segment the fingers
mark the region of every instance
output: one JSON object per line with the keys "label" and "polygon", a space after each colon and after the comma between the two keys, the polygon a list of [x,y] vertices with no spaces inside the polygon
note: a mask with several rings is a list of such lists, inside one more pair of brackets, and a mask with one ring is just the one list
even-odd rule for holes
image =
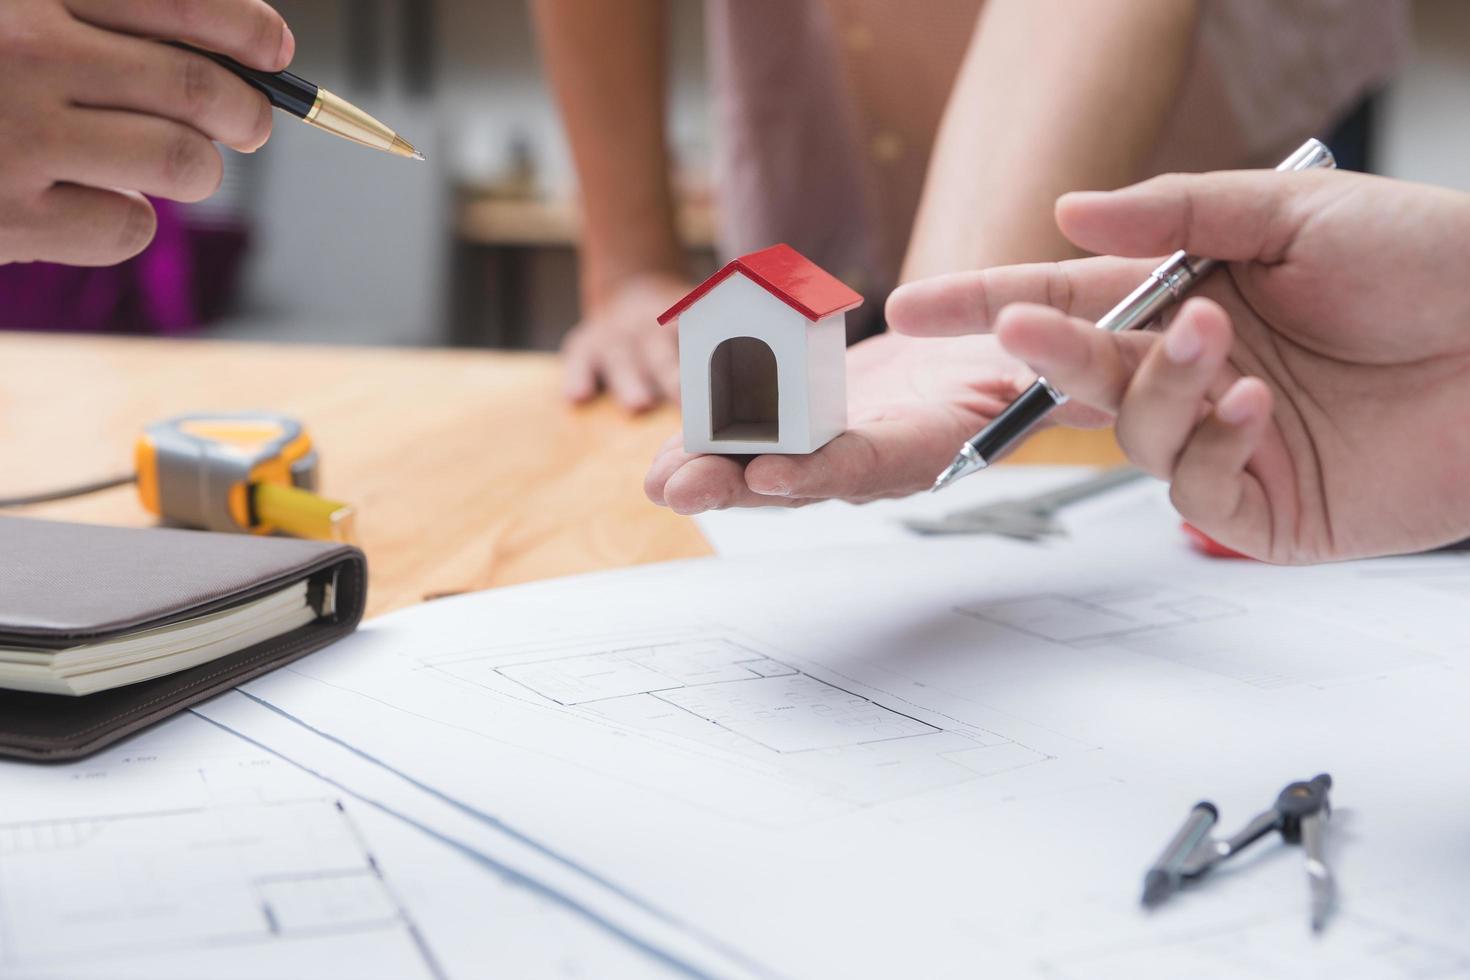
{"label": "fingers", "polygon": [[686,463],[695,458],[697,454],[685,453],[682,449],[682,435],[677,433],[668,438],[657,453],[644,482],[644,491],[649,500],[661,506],[667,505],[664,491],[669,478]]}
{"label": "fingers", "polygon": [[860,498],[878,478],[874,472],[882,462],[869,436],[849,430],[811,455],[802,457],[769,455],[755,458],[745,470],[746,485],[764,497],[829,497]]}
{"label": "fingers", "polygon": [[294,36],[279,14],[262,0],[88,0],[64,0],[66,6],[77,18],[98,27],[148,38],[162,38],[187,42],[231,57],[253,68],[272,73],[287,68],[295,54]]}
{"label": "fingers", "polygon": [[690,515],[737,505],[752,495],[745,485],[743,463],[735,458],[713,455],[693,456],[673,470],[665,483],[662,494],[666,505],[677,514]]}
{"label": "fingers", "polygon": [[1183,516],[1199,528],[1251,553],[1265,553],[1270,526],[1264,491],[1247,467],[1263,441],[1272,416],[1272,392],[1260,379],[1240,378],[1228,361],[1234,335],[1227,314],[1214,302],[1198,297],[1187,302],[1162,337],[1142,333],[1110,334],[1046,307],[1018,305],[1005,310],[996,330],[1004,346],[1073,397],[1117,414],[1117,439],[1133,463],[1172,484],[1173,501]]}
{"label": "fingers", "polygon": [[998,267],[976,272],[956,273],[913,282],[897,288],[889,297],[886,308],[887,323],[894,331],[919,336],[943,336],[990,331],[1003,308],[1017,302],[1044,304],[1084,319],[1096,320],[1132,290],[1149,272],[1153,264],[1132,260],[1102,257],[1067,261]]}
{"label": "fingers", "polygon": [[71,94],[77,104],[93,108],[130,110],[158,116],[191,126],[209,138],[245,152],[253,152],[268,140],[272,126],[272,109],[266,98],[223,68],[203,56],[156,43],[98,32],[91,40],[88,57]]}
{"label": "fingers", "polygon": [[668,439],[660,450],[645,478],[644,491],[651,501],[686,516],[734,505],[759,506],[756,496],[745,486],[743,462],[734,458],[685,452],[682,447],[682,435],[676,434]]}
{"label": "fingers", "polygon": [[645,481],[645,492],[651,500],[684,515],[728,507],[797,506],[823,499],[862,501],[911,493],[928,488],[937,472],[950,461],[955,445],[969,433],[933,430],[898,421],[878,421],[845,433],[810,455],[765,455],[750,459],[684,454],[677,439],[671,440],[655,460]]}
{"label": "fingers", "polygon": [[682,435],[675,434],[663,445],[650,468],[644,483],[645,493],[651,501],[686,516],[731,507],[799,506],[806,501],[762,496],[751,489],[746,482],[745,461],[741,458],[686,453],[682,448]]}
{"label": "fingers", "polygon": [[[648,493],[652,499],[685,516],[734,507],[799,506],[805,501],[763,497],[746,486],[744,460],[724,456],[708,455],[691,456],[675,450],[666,460],[657,461],[653,470],[668,473],[660,488]],[[656,479],[652,470],[645,490],[649,490]]]}
{"label": "fingers", "polygon": [[1003,347],[1072,398],[1092,407],[1113,413],[1118,412],[1130,381],[1145,353],[1157,340],[1156,335],[1140,332],[1116,334],[1099,330],[1086,321],[1070,317],[1053,308],[1026,304],[1016,304],[1006,308],[997,321],[996,332]]}
{"label": "fingers", "polygon": [[1228,538],[1236,548],[1250,554],[1264,554],[1268,550],[1271,522],[1263,487],[1246,468],[1263,443],[1272,417],[1273,400],[1270,389],[1258,378],[1240,378],[1227,389],[1209,415],[1198,425],[1180,456],[1172,477],[1171,498],[1182,516],[1208,534]]}
{"label": "fingers", "polygon": [[57,139],[57,152],[51,170],[57,180],[96,187],[120,187],[182,202],[201,201],[216,192],[223,178],[223,162],[216,146],[206,137],[190,127],[153,116],[108,110],[78,109],[69,114],[70,128]]}
{"label": "fingers", "polygon": [[585,340],[585,333],[580,330],[575,330],[566,336],[562,349],[563,379],[563,391],[566,398],[573,403],[583,403],[595,397],[598,391],[598,376],[592,352]]}
{"label": "fingers", "polygon": [[26,245],[26,253],[14,257],[25,261],[47,261],[76,266],[105,266],[117,264],[138,254],[152,241],[156,228],[156,215],[148,202],[137,194],[70,185],[56,185],[45,192],[32,219],[21,229]]}
{"label": "fingers", "polygon": [[1064,195],[1055,207],[1058,226],[1071,241],[1088,251],[1129,256],[1159,256],[1179,249],[1223,260],[1279,262],[1297,232],[1304,209],[1291,205],[1333,175],[1324,173],[1280,173],[1264,170],[1161,176],[1121,190],[1106,192],[1080,192]]}
{"label": "fingers", "polygon": [[568,335],[563,345],[563,389],[565,397],[575,403],[585,402],[596,396],[600,386],[606,388],[613,398],[630,411],[647,411],[665,400],[677,402],[679,394],[679,367],[676,332],[662,328],[648,328],[640,322],[635,330],[623,330],[613,327],[580,326]]}
{"label": "fingers", "polygon": [[603,382],[613,398],[630,411],[639,412],[652,408],[658,401],[655,383],[634,349],[624,345],[612,345],[602,352],[600,370]]}
{"label": "fingers", "polygon": [[912,425],[895,421],[878,421],[850,430],[808,456],[760,456],[750,462],[745,471],[746,486],[769,502],[782,498],[807,499],[842,499],[855,502],[916,492],[931,485],[935,474],[948,463],[956,445],[970,433],[926,432]]}
{"label": "fingers", "polygon": [[1224,386],[1220,381],[1233,340],[1230,321],[1222,308],[1207,300],[1197,299],[1187,302],[1159,342],[1153,344],[1127,385],[1116,425],[1118,442],[1133,462],[1148,473],[1169,480],[1212,394]]}

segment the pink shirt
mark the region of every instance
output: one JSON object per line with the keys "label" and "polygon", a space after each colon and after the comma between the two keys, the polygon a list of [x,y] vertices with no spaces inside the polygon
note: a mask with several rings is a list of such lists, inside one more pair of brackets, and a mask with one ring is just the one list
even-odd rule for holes
{"label": "pink shirt", "polygon": [[[722,248],[738,255],[784,240],[875,300],[896,283],[942,113],[984,0],[709,0],[710,55],[716,90],[717,178],[724,221]],[[1201,0],[1194,60],[1148,172],[1193,171],[1273,164],[1308,135],[1320,135],[1365,95],[1388,81],[1407,53],[1408,0]]]}

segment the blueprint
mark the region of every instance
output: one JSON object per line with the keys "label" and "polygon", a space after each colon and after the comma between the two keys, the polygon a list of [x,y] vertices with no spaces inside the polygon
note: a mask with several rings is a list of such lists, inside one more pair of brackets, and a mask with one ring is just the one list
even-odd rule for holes
{"label": "blueprint", "polygon": [[[899,542],[660,566],[447,600],[377,620],[355,637],[201,709],[202,717],[367,798],[427,799],[415,820],[542,883],[579,921],[624,945],[664,953],[667,967],[708,976],[1003,976],[1052,978],[1258,975],[1268,962],[1308,977],[1456,977],[1470,972],[1470,862],[1463,846],[1470,796],[1457,776],[1470,752],[1470,634],[1463,627],[1470,561],[1449,555],[1295,570],[1207,559],[1188,550],[1161,491],[1147,486],[1078,507],[1072,538],[1041,547],[997,540]],[[1342,881],[1342,904],[1325,937],[1308,933],[1306,879],[1297,850],[1267,846],[1150,915],[1137,908],[1142,872],[1197,799],[1212,798],[1230,830],[1270,804],[1283,784],[1323,771],[1335,777],[1330,855]]]}
{"label": "blueprint", "polygon": [[483,831],[460,838],[453,817],[426,817],[427,798],[415,802],[400,791],[377,795],[373,779],[356,779],[353,792],[197,716],[183,716],[92,760],[62,767],[0,765],[0,978],[92,978],[378,978],[438,980],[453,977],[683,976],[727,971],[715,961],[690,967],[667,955],[678,943],[660,939],[657,951],[641,939],[628,915],[605,916],[586,902],[565,899],[548,881],[527,876],[505,861],[505,848]]}
{"label": "blueprint", "polygon": [[[1470,560],[1452,554],[1295,570],[1207,559],[1188,550],[1160,489],[1142,486],[1067,510],[1071,537],[1038,546],[998,540],[876,540],[874,526],[823,516],[827,545],[625,571],[446,600],[371,622],[356,636],[79,764],[55,767],[0,763],[0,979],[227,977],[1010,977],[1067,980],[1221,977],[1448,978],[1470,976],[1470,794],[1461,775],[1470,752],[1470,632],[1463,628]],[[1270,803],[1283,784],[1326,770],[1335,778],[1329,849],[1343,897],[1325,936],[1307,931],[1307,885],[1298,850],[1266,844],[1149,915],[1137,907],[1142,873],[1197,799],[1213,799],[1229,832]]]}
{"label": "blueprint", "polygon": [[10,976],[154,974],[185,975],[199,953],[224,946],[259,972],[274,964],[336,960],[355,965],[366,976],[434,977],[437,970],[417,928],[348,811],[289,766],[237,753],[197,757],[198,767],[174,768],[161,747],[143,742],[113,763],[89,768],[9,771],[0,827],[0,973]]}

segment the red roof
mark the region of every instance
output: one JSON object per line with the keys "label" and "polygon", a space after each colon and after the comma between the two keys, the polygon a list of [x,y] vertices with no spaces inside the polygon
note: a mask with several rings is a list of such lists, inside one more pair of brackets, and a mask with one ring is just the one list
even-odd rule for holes
{"label": "red roof", "polygon": [[815,322],[827,316],[855,308],[862,304],[863,297],[786,244],[779,244],[736,259],[714,274],[658,318],[659,324],[667,324],[734,273],[738,271],[799,312],[808,320]]}

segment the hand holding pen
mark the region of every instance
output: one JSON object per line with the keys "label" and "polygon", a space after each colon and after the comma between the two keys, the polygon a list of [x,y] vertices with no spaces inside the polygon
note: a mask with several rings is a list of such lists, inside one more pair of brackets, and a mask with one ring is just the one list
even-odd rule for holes
{"label": "hand holding pen", "polygon": [[[141,251],[153,238],[157,219],[143,195],[191,203],[210,196],[222,182],[223,162],[216,142],[247,154],[261,147],[271,135],[274,103],[290,111],[296,102],[311,96],[298,115],[316,114],[315,123],[370,145],[380,136],[368,117],[284,71],[295,55],[295,40],[288,26],[264,0],[201,0],[188,4],[155,0],[5,0],[0,15],[0,173],[0,263],[43,260],[79,265],[105,265],[122,261]],[[411,156],[390,140],[382,147]],[[197,51],[152,39],[191,44]]]}
{"label": "hand holding pen", "polygon": [[[1042,376],[974,437],[965,442],[952,462],[936,479],[932,489],[937,492],[954,481],[988,467],[1055,409],[1065,404],[1069,397]],[[1116,333],[1146,328],[1216,270],[1219,261],[1179,250],[1156,269],[1095,324],[1099,330]],[[1323,143],[1310,138],[1275,169],[1281,173],[1335,168],[1335,159]]]}
{"label": "hand holding pen", "polygon": [[0,261],[50,260],[90,266],[118,262],[140,251],[152,238],[156,219],[141,193],[179,201],[197,201],[212,194],[221,181],[223,164],[215,141],[245,153],[258,149],[270,137],[272,116],[268,102],[235,76],[206,60],[145,38],[174,38],[219,51],[262,71],[281,71],[294,55],[295,41],[284,21],[261,0],[221,0],[193,5],[194,15],[186,17],[186,5],[148,0],[5,0],[0,26],[0,142],[7,150],[0,158]]}
{"label": "hand holding pen", "polygon": [[1165,332],[1112,333],[1093,326],[1125,291],[1156,267],[1158,260],[1104,257],[956,275],[904,287],[890,300],[890,323],[903,333],[945,335],[994,330],[1002,345],[1078,403],[1115,414],[1119,441],[1135,465],[1171,483],[1173,500],[1185,519],[1227,547],[1272,562],[1303,562],[1425,550],[1470,536],[1470,397],[1470,301],[1464,243],[1470,240],[1470,195],[1356,174],[1254,171],[1161,177],[1121,191],[1067,195],[1058,206],[1058,223],[1076,245],[1106,255],[1155,256],[1179,249],[1231,263],[1182,306]]}

